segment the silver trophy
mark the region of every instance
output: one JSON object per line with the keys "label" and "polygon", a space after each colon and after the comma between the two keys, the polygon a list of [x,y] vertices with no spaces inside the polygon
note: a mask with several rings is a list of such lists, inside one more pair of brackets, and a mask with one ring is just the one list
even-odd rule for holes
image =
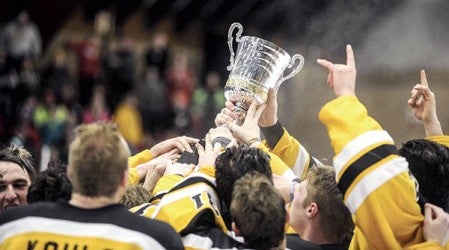
{"label": "silver trophy", "polygon": [[[255,101],[260,105],[267,101],[269,88],[278,88],[283,82],[299,73],[304,64],[304,57],[296,53],[292,58],[284,49],[269,41],[253,36],[241,36],[244,27],[239,23],[233,23],[230,27],[228,33],[228,44],[230,52],[230,64],[227,68],[230,74],[224,88],[226,99],[232,102],[236,107],[235,112],[239,114],[238,124],[242,124],[245,118],[248,109],[251,103]],[[233,46],[233,35],[234,29],[237,29],[235,40],[238,44],[236,53],[234,53]],[[288,75],[284,76],[284,71],[288,68],[292,70]],[[293,65],[298,61],[297,66]]]}

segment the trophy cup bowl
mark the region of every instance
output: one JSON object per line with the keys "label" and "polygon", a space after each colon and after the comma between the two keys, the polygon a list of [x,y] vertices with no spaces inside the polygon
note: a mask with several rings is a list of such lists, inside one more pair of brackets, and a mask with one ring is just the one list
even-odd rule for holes
{"label": "trophy cup bowl", "polygon": [[[235,111],[239,116],[237,124],[241,125],[245,119],[246,113],[251,103],[255,101],[260,105],[266,103],[268,96],[268,92],[270,88],[278,88],[284,81],[295,76],[302,68],[304,64],[304,57],[296,53],[292,58],[284,49],[269,41],[253,36],[241,36],[244,27],[239,23],[233,23],[228,32],[228,44],[230,52],[230,64],[227,68],[230,73],[224,89],[226,99],[235,105]],[[234,53],[233,46],[233,31],[237,29],[235,40],[238,44],[236,53]],[[284,72],[287,68],[292,70],[289,74],[284,77]]]}

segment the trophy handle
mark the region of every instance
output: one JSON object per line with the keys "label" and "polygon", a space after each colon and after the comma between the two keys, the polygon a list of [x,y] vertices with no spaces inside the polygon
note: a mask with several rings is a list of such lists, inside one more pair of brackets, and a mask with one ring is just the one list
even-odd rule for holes
{"label": "trophy handle", "polygon": [[291,59],[290,63],[287,68],[292,68],[294,65],[296,60],[299,60],[299,64],[294,68],[292,70],[288,76],[283,77],[277,82],[275,87],[277,88],[285,81],[293,77],[300,72],[300,71],[303,67],[304,63],[304,58],[303,56],[299,54],[295,54]]}
{"label": "trophy handle", "polygon": [[228,44],[230,52],[230,65],[226,67],[228,71],[231,71],[235,63],[234,58],[235,54],[233,50],[233,38],[232,34],[235,28],[239,29],[238,30],[236,34],[236,36],[235,40],[238,44],[240,42],[240,38],[243,30],[243,28],[241,24],[237,22],[234,22],[230,27],[228,33]]}

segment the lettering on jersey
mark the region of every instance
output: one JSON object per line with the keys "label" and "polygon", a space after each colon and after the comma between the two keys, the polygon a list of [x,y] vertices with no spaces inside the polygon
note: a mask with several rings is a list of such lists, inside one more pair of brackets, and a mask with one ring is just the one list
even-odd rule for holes
{"label": "lettering on jersey", "polygon": [[34,241],[28,241],[28,245],[27,249],[30,250],[36,249],[35,248],[38,241],[36,240]]}
{"label": "lettering on jersey", "polygon": [[[43,249],[46,250],[87,250],[89,249],[87,245],[76,244],[66,243],[60,243],[52,241],[44,242],[40,242],[37,240],[33,240],[35,241],[28,241],[28,245],[27,250],[33,250],[37,248],[35,247],[42,246],[43,244]],[[107,250],[111,250],[109,249],[104,249]]]}
{"label": "lettering on jersey", "polygon": [[217,204],[216,205],[213,199],[209,193],[207,193],[207,195],[209,199],[210,203],[214,210],[217,215],[218,215],[220,214],[218,209]]}
{"label": "lettering on jersey", "polygon": [[203,204],[204,206],[204,203],[201,198],[201,194],[197,194],[193,196],[191,196],[192,201],[193,200],[194,201],[196,209],[199,209]]}

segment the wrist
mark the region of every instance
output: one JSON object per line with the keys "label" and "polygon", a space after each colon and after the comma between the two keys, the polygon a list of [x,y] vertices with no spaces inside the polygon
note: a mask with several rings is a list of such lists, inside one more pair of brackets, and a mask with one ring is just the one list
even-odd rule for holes
{"label": "wrist", "polygon": [[276,117],[274,118],[270,121],[266,121],[262,124],[260,124],[260,127],[263,128],[271,127],[275,125],[278,121],[278,118]]}

